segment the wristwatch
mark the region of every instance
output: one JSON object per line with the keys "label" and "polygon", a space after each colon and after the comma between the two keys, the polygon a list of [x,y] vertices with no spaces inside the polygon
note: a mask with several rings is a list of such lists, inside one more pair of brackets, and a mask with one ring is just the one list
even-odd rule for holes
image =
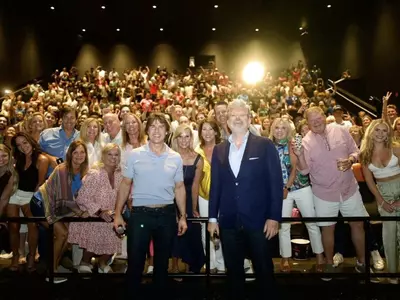
{"label": "wristwatch", "polygon": [[290,192],[291,190],[291,188],[286,186],[285,184],[284,189],[285,189]]}

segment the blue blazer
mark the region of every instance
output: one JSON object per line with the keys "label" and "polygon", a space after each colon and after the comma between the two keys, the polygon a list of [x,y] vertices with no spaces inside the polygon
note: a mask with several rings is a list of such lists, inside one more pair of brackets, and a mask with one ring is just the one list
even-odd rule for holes
{"label": "blue blazer", "polygon": [[267,218],[280,222],[282,214],[283,190],[283,182],[281,165],[278,153],[272,142],[267,138],[256,136],[250,133],[246,145],[239,172],[237,178],[233,173],[229,163],[229,159],[230,141],[225,141],[214,148],[211,165],[211,182],[209,204],[209,218],[218,218],[219,228],[232,229],[237,228],[238,224],[247,229],[256,230],[263,229]]}

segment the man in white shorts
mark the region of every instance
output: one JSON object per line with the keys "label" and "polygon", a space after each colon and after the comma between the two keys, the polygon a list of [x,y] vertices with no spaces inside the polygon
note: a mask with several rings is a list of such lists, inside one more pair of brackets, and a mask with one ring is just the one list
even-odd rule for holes
{"label": "man in white shorts", "polygon": [[[303,174],[309,174],[311,180],[314,197],[314,201],[317,217],[338,217],[339,210],[344,217],[363,217],[368,216],[358,189],[358,185],[351,169],[352,164],[358,160],[359,151],[354,141],[346,128],[330,125],[326,125],[324,112],[318,107],[314,107],[306,110],[306,117],[310,131],[303,139],[301,149],[293,150],[298,157],[298,170]],[[361,272],[365,272],[365,238],[363,222],[349,222],[351,229],[352,240],[356,251],[357,256],[356,271]],[[326,258],[327,272],[332,272],[334,249],[334,234],[336,222],[321,222],[317,224],[322,227],[322,240]]]}

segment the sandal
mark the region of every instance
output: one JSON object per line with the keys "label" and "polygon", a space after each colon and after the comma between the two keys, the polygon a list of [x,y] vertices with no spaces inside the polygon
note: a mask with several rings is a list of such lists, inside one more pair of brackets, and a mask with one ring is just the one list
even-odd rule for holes
{"label": "sandal", "polygon": [[291,271],[291,267],[289,261],[290,260],[281,260],[280,267],[281,272],[285,273],[289,273]]}
{"label": "sandal", "polygon": [[323,273],[325,269],[325,265],[323,264],[318,264],[318,262],[315,266],[315,269],[317,273]]}
{"label": "sandal", "polygon": [[99,266],[98,269],[98,273],[105,274],[109,273],[113,273],[113,271],[111,267],[107,265],[108,266],[106,266],[103,268]]}
{"label": "sandal", "polygon": [[82,263],[78,266],[77,270],[78,268],[78,273],[92,273],[92,270],[90,266],[86,264],[82,264]]}

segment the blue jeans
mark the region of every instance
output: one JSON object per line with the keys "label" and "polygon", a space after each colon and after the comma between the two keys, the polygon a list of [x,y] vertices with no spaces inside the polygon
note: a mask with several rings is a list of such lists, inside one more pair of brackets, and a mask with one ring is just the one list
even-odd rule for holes
{"label": "blue jeans", "polygon": [[129,299],[136,299],[140,286],[150,240],[152,237],[154,245],[154,264],[153,283],[155,286],[153,290],[159,295],[169,295],[170,293],[166,292],[168,279],[168,272],[169,260],[171,253],[174,237],[177,233],[176,216],[176,212],[175,205],[166,205],[168,206],[158,208],[140,207],[134,207],[128,222],[127,231],[127,236],[128,268],[127,273],[128,277],[127,288],[127,295]]}
{"label": "blue jeans", "polygon": [[[39,231],[38,250],[40,257],[39,259],[40,263],[46,264],[48,261],[48,240],[49,242],[48,234],[48,230],[45,228],[40,224],[39,225]],[[33,196],[30,203],[30,209],[34,217],[44,217],[45,215],[43,203],[35,197]]]}

